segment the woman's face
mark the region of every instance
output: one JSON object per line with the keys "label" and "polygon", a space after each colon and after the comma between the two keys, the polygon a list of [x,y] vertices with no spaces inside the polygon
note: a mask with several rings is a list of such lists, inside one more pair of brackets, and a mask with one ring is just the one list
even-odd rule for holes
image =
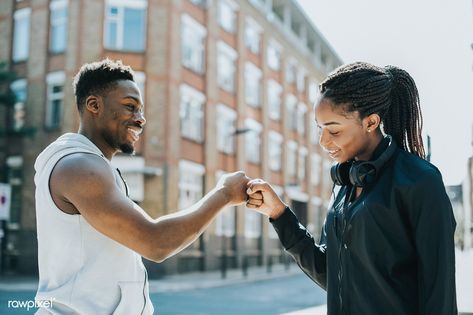
{"label": "woman's face", "polygon": [[342,106],[336,106],[329,98],[322,98],[315,108],[315,118],[319,133],[319,142],[321,146],[329,155],[334,160],[339,163],[354,159],[359,160],[369,160],[374,150],[381,139],[381,135],[378,137],[372,137],[380,131],[377,129],[379,122],[374,126],[370,120],[371,115],[361,120],[358,112],[346,112]]}

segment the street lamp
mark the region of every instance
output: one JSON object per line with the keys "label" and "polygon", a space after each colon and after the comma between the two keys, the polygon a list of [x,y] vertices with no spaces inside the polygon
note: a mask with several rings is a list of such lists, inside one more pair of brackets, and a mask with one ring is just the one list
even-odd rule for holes
{"label": "street lamp", "polygon": [[[221,275],[222,279],[226,279],[227,269],[227,255],[228,257],[225,232],[222,225],[221,246],[222,246],[221,269]],[[229,136],[231,141],[233,138],[251,131],[251,129],[247,128],[240,128],[242,129],[236,128]],[[225,171],[229,173],[228,157],[229,156],[225,156]],[[232,237],[232,244],[235,249],[235,245],[236,231],[236,227],[235,227],[235,231],[233,236]],[[236,226],[236,217],[235,208],[231,209],[234,213],[235,220],[235,224]],[[237,150],[235,147],[235,155],[236,157],[236,152]]]}

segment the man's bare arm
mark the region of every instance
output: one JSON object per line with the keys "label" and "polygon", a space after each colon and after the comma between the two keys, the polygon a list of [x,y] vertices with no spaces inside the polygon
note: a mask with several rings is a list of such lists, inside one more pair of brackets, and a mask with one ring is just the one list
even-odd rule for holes
{"label": "man's bare arm", "polygon": [[246,185],[248,178],[242,173],[236,173],[222,181],[198,203],[187,209],[155,219],[146,214],[141,208],[126,197],[117,185],[111,169],[103,159],[97,156],[89,154],[75,154],[66,157],[59,161],[52,172],[50,180],[50,189],[53,194],[62,198],[73,205],[82,216],[98,231],[133,250],[149,260],[160,262],[180,251],[197,239],[222,208],[228,205],[241,203],[246,200]]}

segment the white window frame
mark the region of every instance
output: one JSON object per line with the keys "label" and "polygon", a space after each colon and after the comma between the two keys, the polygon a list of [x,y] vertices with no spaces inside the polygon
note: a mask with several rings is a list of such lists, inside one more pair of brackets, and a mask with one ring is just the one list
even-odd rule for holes
{"label": "white window frame", "polygon": [[15,95],[16,99],[13,109],[13,114],[11,118],[14,131],[15,130],[19,130],[23,127],[25,122],[24,118],[25,114],[25,105],[27,98],[27,79],[17,79],[10,84],[10,88]]}
{"label": "white window frame", "polygon": [[246,160],[256,164],[260,163],[261,159],[261,135],[262,127],[261,123],[257,122],[256,120],[250,119],[245,119],[245,127],[251,130],[245,134],[246,156]]}
{"label": "white window frame", "polygon": [[245,18],[245,29],[244,38],[245,46],[253,53],[257,55],[258,55],[260,51],[261,39],[261,35],[263,30],[262,28],[255,20],[248,16],[248,17]]}
{"label": "white window frame", "polygon": [[288,94],[286,97],[287,116],[288,120],[288,126],[290,130],[297,130],[297,98],[292,94]]}
{"label": "white window frame", "polygon": [[134,71],[134,80],[138,87],[139,88],[142,100],[143,104],[144,103],[145,97],[146,76],[145,72],[139,71]]}
{"label": "white window frame", "polygon": [[297,176],[299,180],[300,181],[301,181],[305,180],[306,176],[307,165],[308,149],[305,147],[301,147],[299,148],[298,157],[298,172]]}
{"label": "white window frame", "polygon": [[[205,94],[186,84],[181,84],[180,89],[180,123],[181,137],[189,139],[201,143],[204,139],[204,107],[206,100]],[[190,106],[190,112],[183,106]],[[186,114],[191,114],[191,117],[187,117]]]}
{"label": "white window frame", "polygon": [[261,85],[262,71],[257,66],[252,63],[247,61],[245,64],[245,100],[248,105],[254,107],[261,107]]}
{"label": "white window frame", "polygon": [[[12,60],[15,62],[19,62],[27,60],[29,56],[29,52],[31,27],[31,19],[30,21],[31,14],[31,7],[16,10],[13,17],[14,19],[13,48],[12,53]],[[25,23],[25,25],[21,25],[20,23]]]}
{"label": "white window frame", "polygon": [[297,170],[296,166],[297,160],[297,144],[294,140],[289,140],[287,143],[287,161],[286,159],[287,174],[291,177],[295,177],[297,174]]}
{"label": "white window frame", "polygon": [[237,28],[237,12],[239,8],[236,2],[229,0],[219,0],[218,7],[218,22],[221,27],[226,31],[230,33],[235,33]]}
{"label": "white window frame", "polygon": [[295,82],[296,80],[298,65],[298,63],[296,59],[292,57],[289,57],[286,66],[286,76],[285,74],[286,83],[291,84]]}
{"label": "white window frame", "polygon": [[217,122],[216,120],[217,128],[217,149],[221,152],[231,154],[235,152],[235,139],[234,134],[236,130],[236,120],[237,116],[236,111],[227,106],[223,104],[217,104]]}
{"label": "white window frame", "polygon": [[235,49],[234,49],[221,40],[217,42],[217,85],[228,92],[232,93],[235,91],[236,71],[236,60],[238,55]]}
{"label": "white window frame", "polygon": [[262,233],[262,215],[255,211],[254,209],[250,209],[245,207],[245,237],[249,239],[253,239],[261,237]]}
{"label": "white window frame", "polygon": [[[207,35],[207,29],[197,21],[187,14],[183,14],[181,17],[181,63],[186,67],[200,74],[204,73],[205,65],[205,39]],[[189,56],[185,53],[188,49],[190,53]]]}
{"label": "white window frame", "polygon": [[315,105],[315,103],[318,99],[319,95],[319,85],[317,81],[313,80],[312,79],[309,85],[309,89],[308,94],[309,100],[312,105]]}
{"label": "white window frame", "polygon": [[297,109],[297,130],[298,134],[303,135],[305,134],[306,118],[306,114],[308,110],[307,106],[303,103],[302,102],[298,104]]}
{"label": "white window frame", "polygon": [[279,120],[281,116],[282,89],[282,86],[276,81],[272,79],[271,78],[268,82],[267,89],[267,95],[269,111],[269,118],[273,120]]}
{"label": "white window frame", "polygon": [[297,71],[297,78],[296,85],[297,89],[299,92],[303,92],[305,89],[305,80],[306,72],[303,67],[299,67]]}
{"label": "white window frame", "polygon": [[[236,206],[228,206],[220,211],[215,220],[215,235],[220,236],[231,237],[235,235],[236,225]],[[217,170],[216,175],[216,181],[218,182],[223,175],[227,173],[222,170]]]}
{"label": "white window frame", "polygon": [[[47,90],[46,115],[45,120],[45,124],[46,128],[51,129],[56,129],[61,127],[62,123],[62,119],[64,108],[64,98],[65,76],[65,71],[58,71],[50,73],[46,76]],[[54,111],[54,101],[58,101],[56,100],[61,100],[59,107],[59,120],[57,123],[53,121],[52,115]],[[61,86],[61,92],[54,92],[53,90],[54,86]]]}
{"label": "white window frame", "polygon": [[[193,205],[203,197],[203,177],[205,173],[205,167],[202,165],[191,161],[185,160],[179,160],[179,177],[178,188],[179,192],[178,203],[178,208],[181,210],[185,209]],[[194,176],[194,178],[190,178],[190,176]],[[191,198],[187,198],[188,195]]]}
{"label": "white window frame", "polygon": [[[68,16],[69,18],[68,9],[68,0],[54,0],[50,2],[50,32],[49,51],[55,53],[61,53],[65,51],[67,46],[68,30]],[[64,35],[60,40],[62,41],[60,46],[56,48],[56,44],[55,40],[59,39],[55,35],[55,31],[56,33],[59,28],[64,28]],[[55,17],[55,13],[61,10],[65,10],[66,15],[63,17]]]}
{"label": "white window frame", "polygon": [[270,39],[267,48],[267,64],[269,68],[275,71],[279,71],[281,66],[282,46],[276,40],[272,39]]}
{"label": "white window frame", "polygon": [[[106,49],[121,51],[138,52],[144,52],[146,49],[146,44],[147,12],[148,0],[106,0],[105,6],[103,36],[104,43],[103,44]],[[135,49],[125,49],[127,46],[124,40],[125,24],[124,17],[124,8],[141,9],[145,10],[143,25],[144,30],[143,34],[136,34],[143,36],[143,48]],[[117,38],[115,38],[116,42],[116,47],[113,45],[109,46],[107,43],[107,36],[109,32],[109,21],[115,22],[117,26],[116,34]],[[110,7],[116,7],[118,11],[116,16],[110,16]]]}
{"label": "white window frame", "polygon": [[268,133],[268,141],[269,169],[273,171],[280,171],[281,169],[283,138],[283,136],[279,133],[275,131],[271,130]]}
{"label": "white window frame", "polygon": [[311,184],[315,186],[319,184],[320,183],[321,171],[321,160],[322,160],[321,156],[317,153],[312,153],[311,156]]}

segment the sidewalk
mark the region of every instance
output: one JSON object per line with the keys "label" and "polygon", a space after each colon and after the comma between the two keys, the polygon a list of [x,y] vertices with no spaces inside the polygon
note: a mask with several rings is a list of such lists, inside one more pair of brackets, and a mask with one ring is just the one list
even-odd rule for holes
{"label": "sidewalk", "polygon": [[[167,276],[160,279],[149,281],[150,287],[150,293],[171,292],[216,287],[267,280],[282,277],[292,276],[301,273],[300,269],[294,264],[290,264],[288,269],[285,265],[273,265],[269,273],[266,266],[248,268],[246,277],[240,269],[231,269],[227,271],[225,280],[222,277],[220,271],[198,272]],[[456,250],[456,270],[457,300],[459,315],[473,315],[473,249],[463,252]],[[36,291],[37,287],[37,278],[17,277],[13,277],[7,276],[0,279],[0,291]],[[326,305],[306,309],[285,314],[283,315],[319,315],[326,314]]]}

